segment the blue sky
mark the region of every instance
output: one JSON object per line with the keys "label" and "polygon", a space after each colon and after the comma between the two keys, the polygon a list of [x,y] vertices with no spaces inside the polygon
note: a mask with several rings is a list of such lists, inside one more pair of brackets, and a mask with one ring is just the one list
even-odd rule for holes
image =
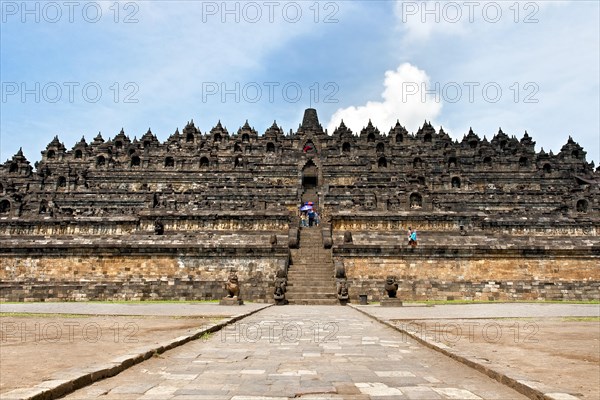
{"label": "blue sky", "polygon": [[426,119],[460,140],[471,126],[477,135],[491,138],[501,127],[505,133],[522,137],[526,129],[537,143],[536,149],[558,152],[570,135],[586,149],[588,161],[600,162],[600,10],[598,1],[506,2],[479,2],[395,1],[276,1],[272,2],[152,1],[39,2],[1,1],[0,61],[2,89],[0,131],[0,161],[8,160],[21,146],[31,163],[40,159],[40,153],[56,134],[69,150],[83,136],[90,142],[100,131],[105,139],[117,134],[122,126],[130,137],[143,135],[149,127],[162,141],[192,118],[203,133],[220,121],[233,133],[247,120],[262,134],[276,120],[287,131],[297,128],[306,107],[316,107],[321,121],[330,131],[342,120],[357,133],[370,119],[385,133],[397,119],[413,133]]}

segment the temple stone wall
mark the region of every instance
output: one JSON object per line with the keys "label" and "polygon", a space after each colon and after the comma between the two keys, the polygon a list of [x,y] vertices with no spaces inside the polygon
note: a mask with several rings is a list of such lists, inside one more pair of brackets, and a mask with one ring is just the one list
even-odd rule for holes
{"label": "temple stone wall", "polygon": [[526,300],[600,300],[600,254],[583,256],[573,255],[568,256],[547,254],[541,257],[525,256],[514,254],[483,256],[470,256],[459,250],[453,257],[434,257],[429,251],[423,254],[415,253],[404,256],[337,256],[336,261],[345,267],[351,299],[358,300],[359,295],[367,294],[369,301],[379,301],[384,295],[384,282],[387,276],[395,276],[400,284],[399,297],[405,300],[496,300],[503,301]]}
{"label": "temple stone wall", "polygon": [[76,254],[34,255],[14,255],[0,257],[0,301],[73,301],[96,300],[207,300],[223,298],[225,294],[224,284],[230,271],[236,271],[242,286],[241,293],[242,298],[258,301],[266,301],[272,297],[273,285],[277,269],[286,269],[288,253],[254,256],[246,256],[242,254],[210,256],[187,254],[161,254],[99,255],[94,251]]}

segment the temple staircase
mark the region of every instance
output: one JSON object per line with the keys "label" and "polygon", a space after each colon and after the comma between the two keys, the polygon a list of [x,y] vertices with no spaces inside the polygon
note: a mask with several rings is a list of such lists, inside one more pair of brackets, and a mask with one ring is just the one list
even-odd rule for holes
{"label": "temple staircase", "polygon": [[329,248],[324,250],[320,227],[305,227],[300,229],[299,249],[290,249],[291,253],[290,264],[288,268],[288,284],[286,298],[291,304],[332,305],[340,304],[337,299],[332,252]]}
{"label": "temple staircase", "polygon": [[302,196],[302,203],[311,202],[313,202],[316,207],[317,207],[317,211],[320,211],[318,205],[319,207],[318,200],[318,196],[317,189],[315,188],[306,188],[303,193]]}

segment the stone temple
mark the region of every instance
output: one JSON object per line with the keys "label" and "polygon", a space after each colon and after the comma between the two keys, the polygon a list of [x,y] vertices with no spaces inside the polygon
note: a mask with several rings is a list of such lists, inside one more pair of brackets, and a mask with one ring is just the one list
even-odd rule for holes
{"label": "stone temple", "polygon": [[[505,300],[585,300],[600,299],[600,170],[586,160],[586,152],[570,138],[557,154],[535,151],[533,139],[526,133],[520,140],[499,131],[490,141],[470,131],[459,143],[427,122],[413,135],[398,123],[384,134],[370,123],[356,135],[342,123],[331,135],[324,131],[314,109],[307,109],[297,131],[286,133],[275,123],[261,135],[247,122],[233,134],[219,123],[208,132],[202,132],[191,122],[161,143],[151,131],[133,140],[122,131],[107,141],[100,134],[89,144],[83,138],[69,150],[55,137],[42,152],[42,159],[33,167],[20,151],[0,167],[0,301],[215,299],[224,297],[224,284],[232,271],[238,275],[243,299],[261,302],[273,302],[276,278],[287,278],[287,301],[298,304],[337,304],[336,282],[345,276],[350,302],[364,295],[375,302],[384,296],[385,279],[391,276],[399,283],[398,297],[404,300],[440,299]],[[298,208],[306,201],[313,201],[322,218],[319,227],[300,228]],[[407,227],[418,229],[418,247],[407,244]]]}

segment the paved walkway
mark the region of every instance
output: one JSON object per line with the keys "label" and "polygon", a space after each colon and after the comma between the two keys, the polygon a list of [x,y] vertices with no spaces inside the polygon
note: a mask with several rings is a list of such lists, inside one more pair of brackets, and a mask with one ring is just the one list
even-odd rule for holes
{"label": "paved walkway", "polygon": [[69,395],[66,399],[175,399],[214,400],[225,399],[244,400],[301,398],[338,399],[523,399],[522,395],[461,364],[422,346],[399,333],[348,307],[332,306],[284,306],[265,309],[228,327],[205,340],[194,341],[137,365],[112,378],[104,380]]}

